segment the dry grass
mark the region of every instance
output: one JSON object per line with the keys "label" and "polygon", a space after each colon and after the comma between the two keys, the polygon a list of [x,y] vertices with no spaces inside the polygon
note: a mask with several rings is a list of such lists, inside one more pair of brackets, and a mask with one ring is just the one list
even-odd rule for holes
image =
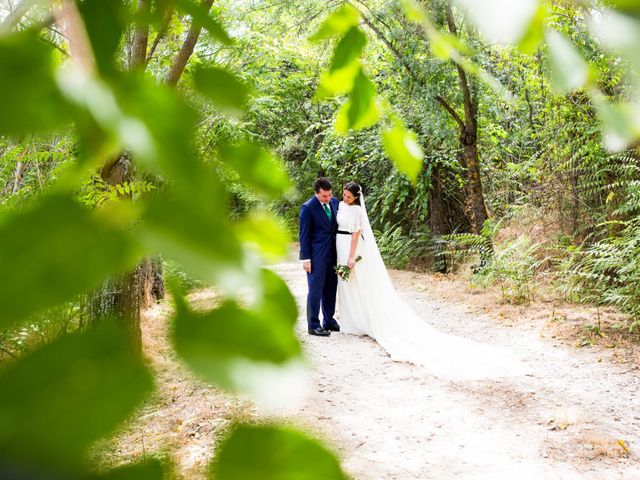
{"label": "dry grass", "polygon": [[[144,353],[155,373],[157,382],[155,394],[113,438],[98,446],[96,455],[105,468],[133,462],[147,456],[167,458],[175,467],[175,477],[181,479],[205,478],[207,466],[219,441],[225,434],[231,424],[237,421],[252,421],[254,414],[252,406],[247,402],[206,384],[198,379],[183,365],[178,361],[168,339],[170,312],[167,302],[153,307],[145,313],[142,322],[143,345]],[[215,303],[215,294],[210,290],[202,290],[191,295],[189,299],[194,308],[202,309]]]}

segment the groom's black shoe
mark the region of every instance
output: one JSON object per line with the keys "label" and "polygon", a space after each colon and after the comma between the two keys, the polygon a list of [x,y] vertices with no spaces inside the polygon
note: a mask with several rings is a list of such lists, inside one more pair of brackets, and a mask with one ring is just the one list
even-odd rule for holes
{"label": "groom's black shoe", "polygon": [[334,332],[340,332],[340,327],[337,323],[335,324],[326,326],[326,327],[323,328],[327,331]]}
{"label": "groom's black shoe", "polygon": [[309,335],[320,336],[327,337],[325,336],[330,336],[330,332],[320,327],[316,327],[318,328],[308,330]]}

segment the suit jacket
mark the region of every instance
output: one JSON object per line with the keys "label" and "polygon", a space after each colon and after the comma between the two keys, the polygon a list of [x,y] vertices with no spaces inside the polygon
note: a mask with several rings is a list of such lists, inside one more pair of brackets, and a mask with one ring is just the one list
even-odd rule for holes
{"label": "suit jacket", "polygon": [[339,202],[337,198],[332,197],[329,203],[332,214],[331,221],[327,216],[320,201],[314,195],[302,205],[300,212],[300,259],[304,260],[310,259],[312,263],[317,265],[322,261],[335,264],[336,260],[336,241],[337,223],[336,218]]}

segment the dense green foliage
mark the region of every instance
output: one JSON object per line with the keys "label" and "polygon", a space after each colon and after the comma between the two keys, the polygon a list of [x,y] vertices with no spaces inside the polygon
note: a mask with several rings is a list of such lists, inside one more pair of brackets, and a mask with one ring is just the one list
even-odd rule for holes
{"label": "dense green foliage", "polygon": [[[300,203],[310,195],[315,177],[329,175],[337,187],[352,179],[362,184],[383,255],[391,266],[425,265],[440,270],[450,269],[471,253],[477,282],[500,283],[506,301],[529,301],[529,283],[542,268],[552,272],[575,300],[614,305],[631,316],[630,331],[640,326],[640,209],[637,100],[640,65],[636,51],[640,33],[639,10],[622,2],[534,1],[486,16],[473,1],[425,1],[288,2],[252,1],[212,4],[209,0],[77,1],[44,2],[8,16],[0,29],[0,345],[15,358],[0,370],[0,472],[25,476],[96,477],[97,468],[85,461],[93,443],[113,431],[154,390],[151,371],[135,352],[122,316],[89,330],[84,300],[108,281],[138,270],[146,257],[164,257],[176,308],[172,321],[172,342],[179,357],[207,382],[263,400],[282,401],[280,383],[295,383],[303,367],[300,344],[293,331],[298,309],[285,283],[262,265],[287,255]],[[303,434],[279,427],[237,426],[217,453],[210,472],[220,478],[345,478],[334,455]],[[193,312],[185,302],[183,289],[202,284],[215,285],[226,297],[210,311]],[[164,465],[152,461],[99,475],[108,478],[163,478]],[[521,26],[507,39],[495,23]],[[247,447],[262,452],[247,463],[242,453]],[[478,209],[490,219],[477,229]],[[628,35],[610,34],[623,26]]]}

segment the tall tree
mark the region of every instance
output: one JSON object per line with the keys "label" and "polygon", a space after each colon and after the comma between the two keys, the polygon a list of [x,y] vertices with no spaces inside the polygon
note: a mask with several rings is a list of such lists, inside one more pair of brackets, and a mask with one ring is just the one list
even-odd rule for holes
{"label": "tall tree", "polygon": [[[458,140],[463,153],[458,159],[466,173],[464,212],[473,233],[479,233],[488,216],[482,186],[478,148],[478,100],[475,94],[472,81],[462,66],[454,61],[450,64],[455,68],[459,90],[462,100],[462,114],[459,114],[443,92],[434,93],[428,101],[435,100],[455,122],[459,129]],[[422,87],[428,87],[428,82],[413,59],[394,43],[377,23],[382,21],[375,14],[362,12],[362,18],[364,23],[390,51],[414,83]],[[432,175],[433,190],[430,195],[430,225],[434,234],[439,235],[449,233],[444,217],[448,207],[439,184],[441,180],[437,166]],[[459,32],[451,6],[447,0],[443,3],[436,2],[432,8],[439,8],[443,10],[446,25],[452,35],[459,36]],[[407,30],[410,35],[416,31],[412,25],[402,21],[402,28]],[[364,5],[363,1],[358,4]]]}
{"label": "tall tree", "polygon": [[[463,149],[462,163],[467,172],[466,197],[465,211],[471,225],[473,233],[480,234],[484,221],[488,218],[484,197],[480,172],[478,148],[478,103],[473,91],[471,81],[460,64],[455,63],[459,86],[463,98],[464,118],[460,118],[456,111],[450,106],[442,96],[437,96],[438,100],[457,123],[460,129],[459,139]],[[458,31],[450,3],[446,2],[444,7],[448,29],[454,36],[458,37]]]}
{"label": "tall tree", "polygon": [[[118,319],[126,335],[134,349],[139,351],[141,347],[140,317],[142,309],[164,295],[164,284],[162,276],[162,262],[160,258],[146,258],[130,272],[120,277],[106,280],[101,288],[89,301],[89,311],[94,323],[100,323],[104,317],[114,317]],[[151,17],[153,1],[149,0],[137,0],[137,16],[139,20],[133,29],[130,52],[128,56],[128,69],[144,72],[160,40],[166,33],[166,26],[161,26],[149,52],[150,29],[147,19]],[[202,29],[202,24],[192,17],[190,28],[180,48],[174,47],[169,56],[173,58],[166,81],[168,85],[175,86],[180,79],[193,53]],[[114,186],[133,181],[136,172],[134,158],[127,152],[122,152],[115,160],[102,166],[99,173],[106,184]],[[204,13],[208,13],[214,0],[202,0],[201,5]],[[172,12],[155,12],[164,15],[166,19],[171,18]],[[119,55],[124,59],[127,55]]]}

